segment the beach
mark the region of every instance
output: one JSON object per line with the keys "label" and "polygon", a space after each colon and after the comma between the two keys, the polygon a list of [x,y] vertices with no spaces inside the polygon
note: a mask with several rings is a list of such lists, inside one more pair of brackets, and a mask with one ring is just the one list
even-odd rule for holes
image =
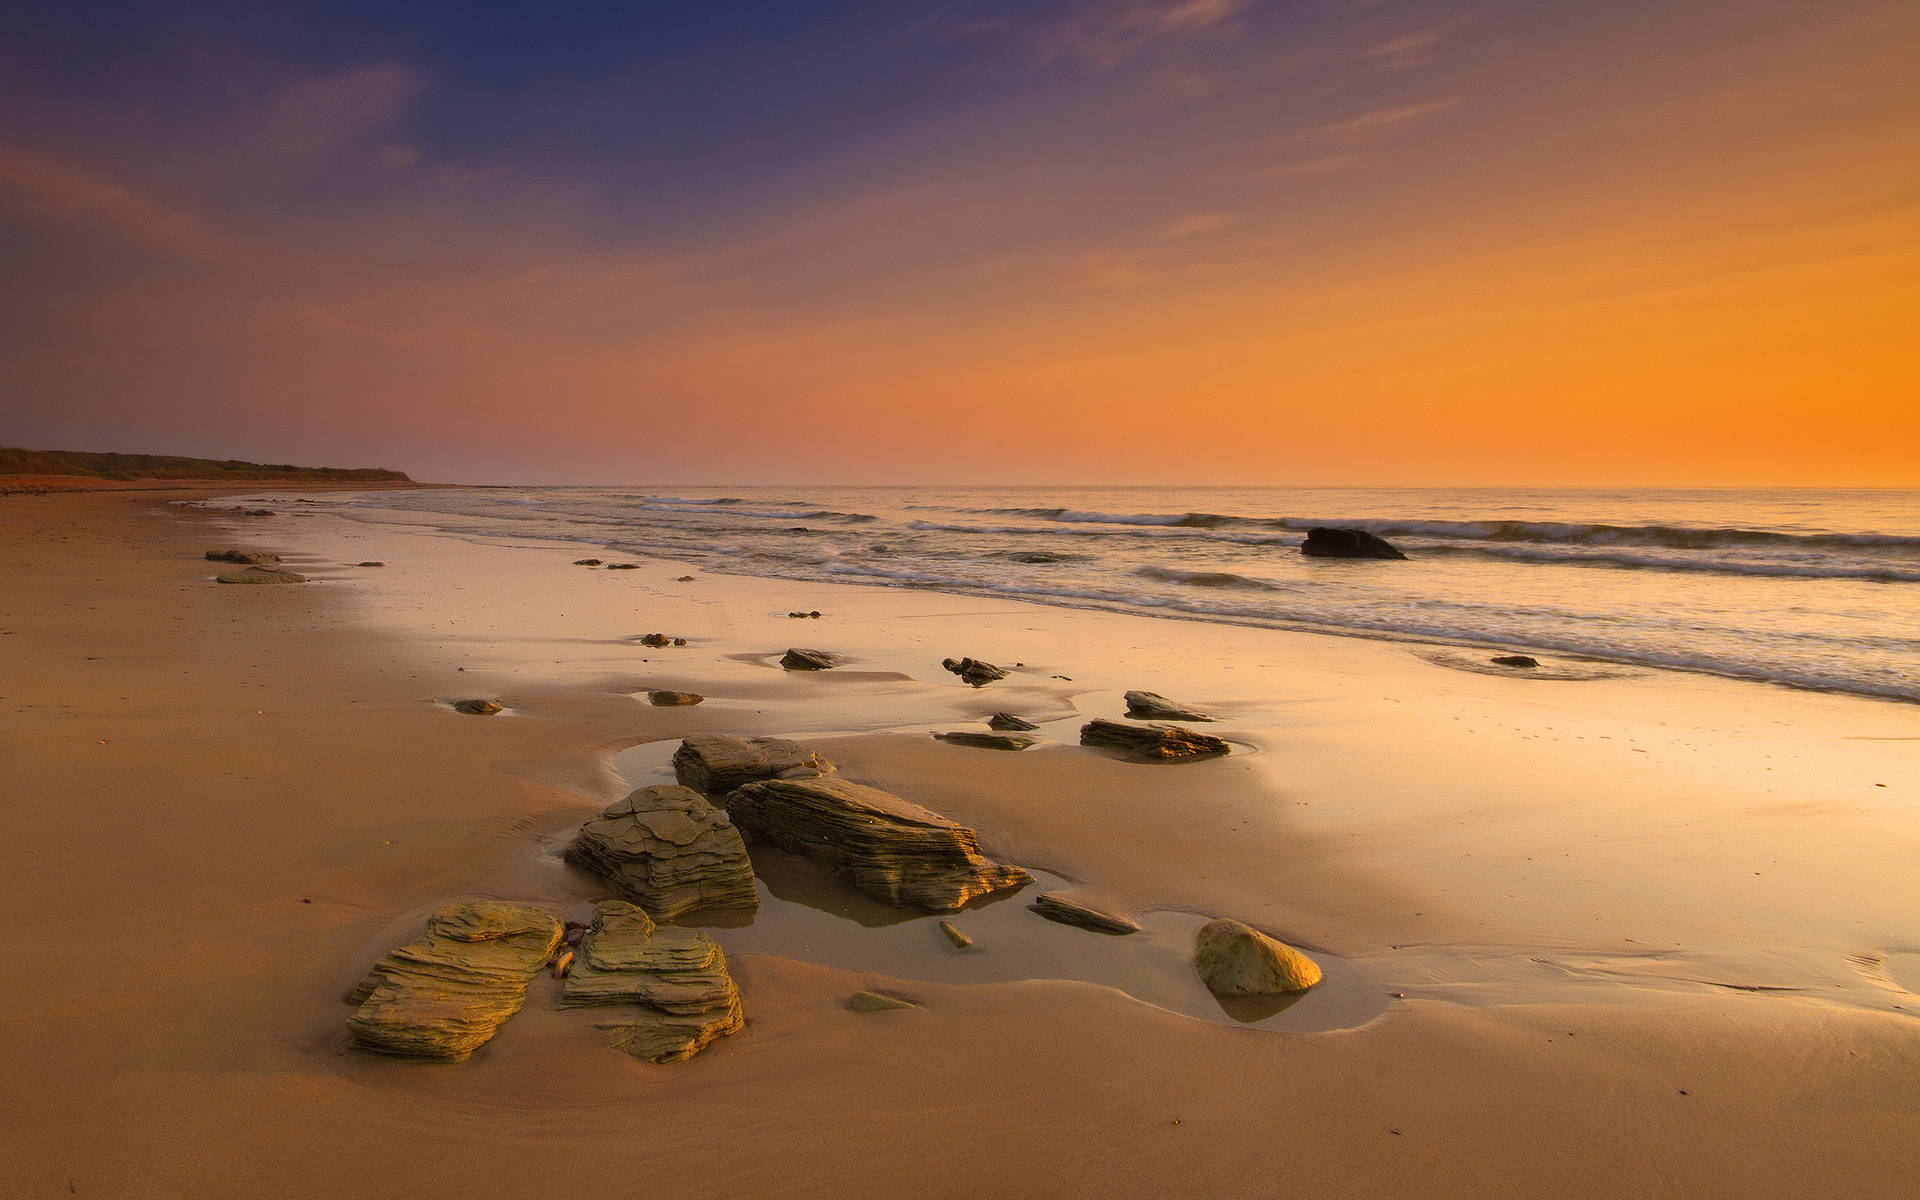
{"label": "beach", "polygon": [[[712,572],[662,557],[621,572],[574,565],[585,547],[341,517],[318,491],[288,491],[265,518],[182,503],[251,492],[181,488],[0,498],[6,873],[8,935],[8,1195],[425,1197],[563,1190],[580,1196],[1214,1196],[1805,1196],[1910,1186],[1920,1126],[1919,708],[1909,703],[1619,663],[1516,678],[1462,647],[1039,605],[1021,599]],[[683,1065],[648,1066],[608,1049],[587,1013],[558,1010],[549,977],[479,1055],[457,1066],[390,1061],[349,1048],[342,996],[442,902],[482,896],[563,909],[607,890],[559,858],[574,829],[631,788],[666,781],[663,752],[692,732],[796,737],[867,782],[977,829],[984,849],[1154,924],[1232,916],[1306,949],[1327,967],[1326,991],[1257,1024],[1137,999],[1179,990],[1164,954],[1062,950],[1053,975],[1021,895],[971,913],[1025,957],[1009,979],[935,978],[931,919],[882,928],[808,917],[832,882],[791,872],[760,930],[719,928],[750,1024]],[[1077,746],[1074,731],[1138,687],[1206,708],[1235,753],[1186,765],[1131,762]],[[935,741],[1003,709],[1029,715],[1046,742],[1016,755]],[[205,550],[271,550],[311,584],[222,587]],[[965,655],[1011,667],[1010,678],[974,690],[939,665]],[[854,1013],[847,997],[876,986],[914,998],[919,1011]],[[845,656],[830,672],[784,672],[777,659],[795,645]],[[651,707],[647,689],[699,692],[698,707]],[[803,920],[838,932],[780,951]],[[449,709],[472,696],[507,708],[483,719]]]}

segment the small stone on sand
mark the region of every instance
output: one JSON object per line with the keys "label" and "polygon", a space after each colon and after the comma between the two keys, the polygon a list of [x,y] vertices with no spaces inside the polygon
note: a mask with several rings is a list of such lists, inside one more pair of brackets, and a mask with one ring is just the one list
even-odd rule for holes
{"label": "small stone on sand", "polygon": [[939,927],[957,949],[964,949],[972,945],[972,939],[962,932],[949,920],[940,920]]}
{"label": "small stone on sand", "polygon": [[848,1004],[854,1011],[867,1012],[908,1009],[913,1009],[919,1006],[905,1000],[872,991],[860,991],[852,995]]}

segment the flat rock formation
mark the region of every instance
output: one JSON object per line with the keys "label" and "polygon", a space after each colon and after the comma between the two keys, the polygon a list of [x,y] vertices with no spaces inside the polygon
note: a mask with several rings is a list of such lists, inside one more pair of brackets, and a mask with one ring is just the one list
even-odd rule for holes
{"label": "flat rock formation", "polygon": [[454,702],[452,706],[456,711],[471,715],[493,715],[503,711],[503,706],[497,702],[490,699],[475,698],[462,700]]}
{"label": "flat rock formation", "polygon": [[708,907],[757,907],[753,870],[741,836],[728,817],[695,791],[684,786],[664,785],[638,789],[585,824],[566,853],[566,861],[598,874],[653,917],[667,921],[685,912]]}
{"label": "flat rock formation", "polygon": [[1015,734],[990,732],[957,731],[933,734],[935,738],[958,745],[1006,751],[1021,751],[1039,743],[1043,739]]}
{"label": "flat rock formation", "polygon": [[308,582],[305,576],[278,567],[257,565],[247,567],[241,570],[216,575],[216,581],[225,584],[287,584]]}
{"label": "flat rock formation", "polygon": [[1538,660],[1530,656],[1520,655],[1509,655],[1507,656],[1497,656],[1490,659],[1492,663],[1503,666],[1516,668],[1531,669],[1540,667]]}
{"label": "flat rock formation", "polygon": [[634,563],[614,563],[609,565],[604,569],[613,570],[631,570],[638,569],[638,564]]}
{"label": "flat rock formation", "polygon": [[649,704],[656,706],[689,706],[703,703],[704,697],[698,694],[664,690],[654,690],[647,693]]}
{"label": "flat rock formation", "polygon": [[384,561],[364,561],[356,564],[356,566],[364,568],[380,568],[386,565]]}
{"label": "flat rock formation", "polygon": [[1081,728],[1081,745],[1120,748],[1155,760],[1176,761],[1227,754],[1231,748],[1224,739],[1175,726],[1153,724],[1137,726],[1096,718]]}
{"label": "flat rock formation", "polygon": [[1128,707],[1127,717],[1144,720],[1180,720],[1210,722],[1214,720],[1212,716],[1177,703],[1155,693],[1135,690],[1125,692],[1124,697]]}
{"label": "flat rock formation", "polygon": [[594,567],[603,565],[603,560],[588,558],[590,559],[575,560],[573,565],[580,565]]}
{"label": "flat rock formation", "polygon": [[1086,902],[1059,891],[1043,893],[1029,906],[1031,910],[1051,920],[1109,934],[1124,935],[1139,932],[1141,927],[1131,919],[1123,915],[1105,911]]}
{"label": "flat rock formation", "polygon": [[204,556],[207,560],[249,565],[269,564],[279,562],[281,557],[273,553],[239,550],[226,550],[222,551],[207,551]]}
{"label": "flat rock formation", "polygon": [[794,774],[826,775],[835,769],[830,760],[795,741],[773,738],[738,738],[724,735],[698,734],[685,737],[672,760],[678,782],[708,795],[724,795],[748,783]]}
{"label": "flat rock formation", "polygon": [[1311,557],[1404,560],[1408,557],[1386,541],[1364,530],[1321,527],[1310,529],[1300,548],[1302,554]]}
{"label": "flat rock formation", "polygon": [[963,681],[977,688],[991,682],[1006,679],[1008,671],[993,664],[970,658],[955,659],[949,658],[943,660],[942,664],[944,668],[960,676]]}
{"label": "flat rock formation", "polygon": [[1203,981],[1218,996],[1229,998],[1290,993],[1308,990],[1322,979],[1320,967],[1300,952],[1237,921],[1219,918],[1202,927],[1196,936],[1194,964]]}
{"label": "flat rock formation", "polygon": [[523,1005],[527,985],[562,944],[562,926],[553,916],[537,908],[487,901],[447,904],[430,918],[424,936],[386,955],[347,1000],[358,1007],[347,1023],[356,1047],[380,1053],[452,1061],[465,1060]]}
{"label": "flat rock formation", "polygon": [[988,722],[989,727],[995,731],[1010,732],[1021,732],[1037,730],[1038,725],[1014,714],[1002,712],[993,715]]}
{"label": "flat rock formation", "polygon": [[795,779],[750,783],[727,796],[727,808],[734,821],[755,839],[820,862],[864,892],[892,905],[938,911],[956,910],[975,897],[1032,881],[1022,868],[994,863],[981,856],[975,832],[924,808],[877,789],[836,779]]}
{"label": "flat rock formation", "polygon": [[720,946],[699,930],[657,926],[640,907],[614,899],[598,904],[565,980],[560,1007],[623,1006],[621,1018],[596,1025],[611,1035],[612,1046],[648,1063],[684,1062],[719,1037],[741,1030],[745,1023],[741,1002]]}
{"label": "flat rock formation", "polygon": [[838,656],[828,652],[803,648],[789,648],[781,659],[781,665],[788,670],[823,670],[830,669],[838,665]]}

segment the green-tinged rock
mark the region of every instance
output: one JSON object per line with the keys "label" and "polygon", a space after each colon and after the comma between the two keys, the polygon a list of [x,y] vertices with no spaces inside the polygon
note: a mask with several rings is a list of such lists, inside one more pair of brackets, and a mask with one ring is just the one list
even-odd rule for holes
{"label": "green-tinged rock", "polygon": [[269,566],[250,566],[240,570],[216,575],[216,581],[225,584],[286,584],[308,582],[306,577],[285,569]]}
{"label": "green-tinged rock", "polygon": [[1005,733],[985,733],[970,731],[935,733],[936,738],[956,745],[1006,751],[1022,751],[1039,743],[1042,739],[1034,737]]}
{"label": "green-tinged rock", "polygon": [[1172,725],[1155,724],[1136,726],[1096,718],[1081,728],[1081,745],[1118,748],[1159,761],[1179,761],[1227,754],[1231,748],[1224,739]]}
{"label": "green-tinged rock", "polygon": [[975,832],[924,808],[877,789],[830,778],[816,779],[778,779],[748,784],[729,794],[726,801],[731,819],[754,838],[820,862],[864,892],[892,905],[938,911],[956,910],[975,897],[1032,882],[1024,869],[992,862],[981,856]]}
{"label": "green-tinged rock", "polygon": [[903,999],[872,991],[859,991],[850,996],[849,1005],[854,1011],[865,1012],[911,1009],[920,1007]]}
{"label": "green-tinged rock", "polygon": [[1194,964],[1203,981],[1217,995],[1225,998],[1304,992],[1321,981],[1320,967],[1302,953],[1235,920],[1218,919],[1201,928],[1196,936]]}
{"label": "green-tinged rock", "polygon": [[790,771],[805,770],[824,775],[835,770],[831,761],[796,742],[774,738],[745,739],[721,735],[697,735],[686,737],[672,759],[678,783],[710,795],[722,795],[748,783],[779,776]]}
{"label": "green-tinged rock", "polygon": [[457,701],[453,702],[452,706],[456,711],[471,715],[493,715],[503,711],[503,706],[491,699],[477,698]]}
{"label": "green-tinged rock", "polygon": [[566,853],[567,861],[602,876],[622,894],[658,919],[670,919],[682,913],[708,907],[756,907],[757,903],[752,866],[740,834],[728,817],[691,788],[663,785],[638,789],[585,824]]}
{"label": "green-tinged rock", "polygon": [[744,1013],[720,946],[700,930],[656,926],[643,909],[623,901],[606,901],[598,904],[564,984],[561,1007],[622,1006],[628,1009],[619,1020],[598,1023],[615,1047],[649,1063],[683,1062],[717,1038],[744,1028]]}
{"label": "green-tinged rock", "polygon": [[347,1023],[356,1047],[378,1053],[452,1061],[465,1060],[523,1005],[528,982],[547,963],[564,938],[560,922],[541,909],[490,901],[449,904],[434,913],[423,936],[385,956],[348,999],[358,1007]]}

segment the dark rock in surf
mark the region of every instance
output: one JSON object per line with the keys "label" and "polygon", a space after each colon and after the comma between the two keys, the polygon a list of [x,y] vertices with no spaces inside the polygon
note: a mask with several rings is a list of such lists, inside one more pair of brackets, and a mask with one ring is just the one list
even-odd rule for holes
{"label": "dark rock in surf", "polygon": [[1215,718],[1177,703],[1157,694],[1144,691],[1127,691],[1124,697],[1128,707],[1127,716],[1132,719],[1147,720],[1177,720],[1211,722]]}
{"label": "dark rock in surf", "polygon": [[1042,893],[1030,907],[1031,910],[1051,920],[1109,934],[1124,935],[1139,932],[1141,927],[1127,916],[1106,911],[1060,891]]}
{"label": "dark rock in surf", "polygon": [[994,714],[987,723],[991,729],[1004,732],[1023,732],[1036,730],[1039,725],[1013,714],[1002,712]]}
{"label": "dark rock in surf", "polygon": [[1028,552],[1009,555],[1009,560],[1025,564],[1056,564],[1067,560],[1057,555],[1041,552]]}
{"label": "dark rock in surf", "polygon": [[1007,751],[1018,751],[1027,749],[1037,744],[1041,739],[1017,734],[958,731],[932,735],[937,739],[964,746]]}
{"label": "dark rock in surf", "polygon": [[1318,527],[1310,530],[1300,548],[1302,554],[1310,557],[1389,560],[1405,560],[1407,556],[1389,543],[1365,530]]}
{"label": "dark rock in surf", "polygon": [[832,653],[803,648],[790,648],[781,659],[781,665],[788,670],[828,670],[838,665],[840,659]]}
{"label": "dark rock in surf", "polygon": [[700,734],[687,736],[671,760],[680,784],[711,795],[722,795],[749,783],[797,773],[825,775],[835,771],[831,761],[795,741],[773,738],[743,739],[724,735]]}
{"label": "dark rock in surf", "polygon": [[1160,761],[1182,761],[1227,754],[1231,748],[1224,739],[1172,725],[1130,725],[1096,718],[1081,728],[1081,745],[1117,748]]}
{"label": "dark rock in surf", "polygon": [[1533,657],[1522,655],[1511,655],[1507,656],[1497,656],[1490,659],[1492,663],[1508,667],[1528,669],[1540,667],[1539,662]]}
{"label": "dark rock in surf", "polygon": [[942,664],[945,669],[961,677],[963,681],[976,688],[981,687],[988,683],[1004,679],[1009,675],[1006,670],[986,662],[970,658],[956,659],[949,658],[943,660]]}

